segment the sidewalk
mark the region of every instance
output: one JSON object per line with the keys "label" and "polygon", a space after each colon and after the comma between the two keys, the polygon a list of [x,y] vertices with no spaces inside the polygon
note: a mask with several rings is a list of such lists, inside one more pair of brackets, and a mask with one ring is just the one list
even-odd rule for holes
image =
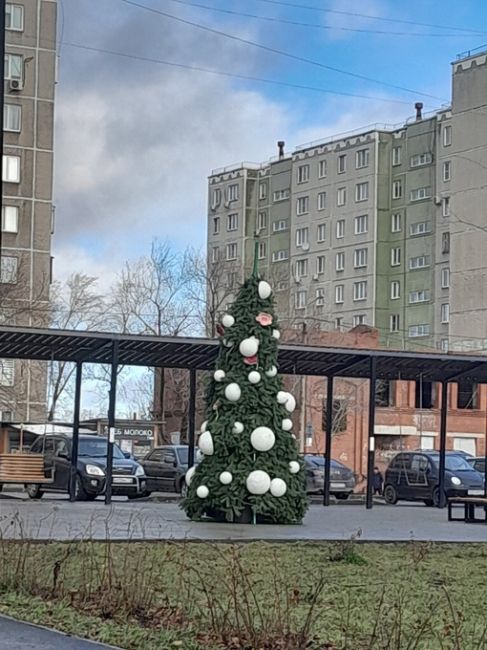
{"label": "sidewalk", "polygon": [[0,616],[0,648],[7,650],[116,650],[111,646],[107,646],[73,637],[43,628],[24,623],[19,622],[12,619]]}

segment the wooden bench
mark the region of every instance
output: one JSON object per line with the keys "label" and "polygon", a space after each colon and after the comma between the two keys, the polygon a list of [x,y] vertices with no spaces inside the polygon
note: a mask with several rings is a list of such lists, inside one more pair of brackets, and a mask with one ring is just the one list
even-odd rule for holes
{"label": "wooden bench", "polygon": [[30,454],[0,454],[0,483],[16,483],[20,484],[24,483],[48,483],[52,482],[53,478],[45,475],[43,455],[37,454]]}
{"label": "wooden bench", "polygon": [[[479,496],[453,497],[448,499],[448,521],[463,521],[467,523],[487,523],[487,498]],[[453,517],[453,505],[463,505],[463,517]],[[483,508],[483,518],[476,518],[475,514],[477,505]]]}

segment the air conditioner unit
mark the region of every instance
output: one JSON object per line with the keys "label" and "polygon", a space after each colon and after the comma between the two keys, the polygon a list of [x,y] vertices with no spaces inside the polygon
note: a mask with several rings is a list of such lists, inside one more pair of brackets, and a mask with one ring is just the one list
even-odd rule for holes
{"label": "air conditioner unit", "polygon": [[24,84],[23,85],[23,80],[19,79],[10,79],[9,82],[9,90],[12,91],[19,91],[23,90]]}
{"label": "air conditioner unit", "polygon": [[442,198],[439,196],[435,196],[434,199],[434,204],[438,206],[442,204]]}
{"label": "air conditioner unit", "polygon": [[305,251],[309,250],[310,247],[309,242],[304,242],[302,245],[302,249]]}
{"label": "air conditioner unit", "polygon": [[314,274],[313,276],[313,280],[316,281],[319,279],[319,274]]}

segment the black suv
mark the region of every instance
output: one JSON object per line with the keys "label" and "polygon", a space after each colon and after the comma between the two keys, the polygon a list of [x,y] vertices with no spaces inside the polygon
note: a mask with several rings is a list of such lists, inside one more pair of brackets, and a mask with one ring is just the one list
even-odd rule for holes
{"label": "black suv", "polygon": [[[35,441],[30,450],[31,453],[44,454],[44,469],[46,477],[52,477],[52,482],[44,484],[29,484],[25,485],[28,496],[34,499],[41,498],[44,492],[68,492],[69,484],[72,443],[72,434],[53,434],[40,437]],[[107,447],[107,438],[95,435],[79,435],[79,444],[76,483],[76,499],[81,500],[93,500],[104,492],[106,481]],[[142,466],[134,460],[127,459],[118,446],[114,444],[113,453],[113,465],[112,494],[136,498],[144,495],[146,488],[146,478]]]}
{"label": "black suv", "polygon": [[[177,492],[179,493],[184,492],[184,478],[188,468],[188,446],[184,445],[165,445],[157,447],[144,458],[142,463],[147,479],[147,495],[154,491]],[[197,450],[195,450],[195,462],[197,462]]]}
{"label": "black suv", "polygon": [[[439,452],[428,451],[420,452],[401,452],[392,459],[385,473],[384,496],[386,503],[394,504],[399,500],[422,500],[427,506],[438,505],[439,499]],[[445,493],[447,497],[473,495],[484,495],[484,480],[482,475],[473,469],[464,457],[454,452],[446,452],[445,477]]]}

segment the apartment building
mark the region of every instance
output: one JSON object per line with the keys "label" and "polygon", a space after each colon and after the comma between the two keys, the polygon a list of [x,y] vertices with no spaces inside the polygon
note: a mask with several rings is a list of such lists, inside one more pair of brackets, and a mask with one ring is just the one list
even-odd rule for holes
{"label": "apartment building", "polygon": [[[0,279],[0,318],[2,323],[10,325],[43,326],[48,324],[49,288],[51,277],[51,238],[53,231],[53,128],[56,66],[56,0],[20,0],[14,3],[6,2],[6,48],[4,74],[5,79],[2,224]],[[2,420],[28,421],[45,420],[46,400],[46,370],[43,364],[0,359],[0,408]]]}
{"label": "apartment building", "polygon": [[300,146],[287,155],[279,142],[279,156],[259,165],[245,163],[214,171],[209,178],[209,201],[208,264],[238,263],[240,281],[250,270],[257,236],[261,272],[275,285],[279,314],[291,323],[306,322],[340,330],[366,323],[379,329],[381,345],[405,349],[481,349],[486,347],[487,285],[482,281],[486,272],[483,251],[487,242],[487,228],[482,210],[487,198],[487,51],[462,54],[452,65],[452,105],[424,116],[421,103],[415,104],[415,116],[399,126],[379,125]]}

